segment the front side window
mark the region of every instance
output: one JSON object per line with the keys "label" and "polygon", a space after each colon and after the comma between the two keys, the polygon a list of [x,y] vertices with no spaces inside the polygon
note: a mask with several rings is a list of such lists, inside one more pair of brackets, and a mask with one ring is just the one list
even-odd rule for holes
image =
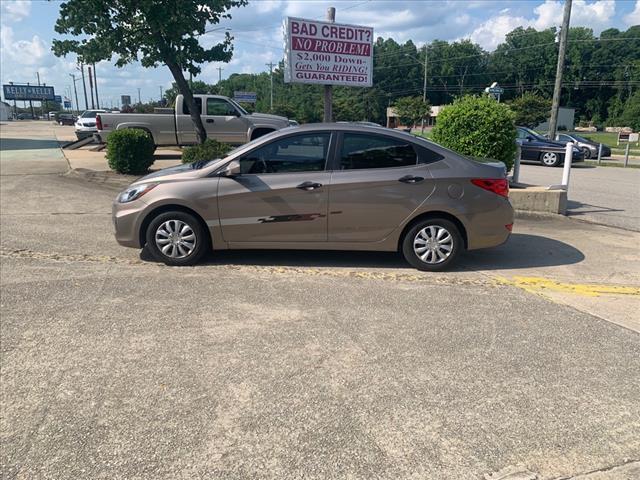
{"label": "front side window", "polygon": [[415,150],[410,142],[386,137],[376,136],[365,134],[358,134],[344,133],[340,159],[340,170],[361,169],[386,168],[409,166],[417,164],[417,155]]}
{"label": "front side window", "polygon": [[330,133],[309,133],[296,135],[273,141],[243,156],[240,160],[241,173],[248,174],[281,173],[318,171],[324,171],[326,163],[329,147]]}
{"label": "front side window", "polygon": [[212,98],[207,98],[207,115],[222,116],[235,116],[237,113],[234,107],[228,102],[222,99]]}
{"label": "front side window", "polygon": [[565,142],[573,141],[573,139],[566,135],[562,134],[560,135],[559,136],[559,140],[562,141],[567,141]]}

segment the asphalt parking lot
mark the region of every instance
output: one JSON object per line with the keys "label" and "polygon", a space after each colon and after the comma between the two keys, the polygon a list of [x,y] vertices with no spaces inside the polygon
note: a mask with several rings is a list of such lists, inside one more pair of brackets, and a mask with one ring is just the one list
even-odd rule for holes
{"label": "asphalt parking lot", "polygon": [[170,478],[352,478],[482,479],[497,472],[521,472],[519,478],[638,478],[640,474],[640,301],[639,232],[564,218],[518,218],[511,241],[498,249],[465,254],[458,270],[432,275],[412,270],[393,254],[338,252],[230,252],[211,255],[202,266],[172,269],[146,260],[138,251],[120,248],[113,239],[109,205],[118,190],[68,174],[68,164],[47,125],[23,129],[1,127],[0,189],[2,410],[0,422],[2,478]]}

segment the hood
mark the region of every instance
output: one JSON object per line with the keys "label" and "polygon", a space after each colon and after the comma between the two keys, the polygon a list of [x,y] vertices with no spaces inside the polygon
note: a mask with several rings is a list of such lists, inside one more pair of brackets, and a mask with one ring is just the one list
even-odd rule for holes
{"label": "hood", "polygon": [[253,118],[260,120],[263,120],[280,121],[288,124],[289,120],[285,117],[276,115],[260,113],[253,113],[247,116]]}
{"label": "hood", "polygon": [[186,179],[197,178],[202,176],[218,167],[216,166],[225,160],[221,159],[206,163],[206,165],[200,162],[188,163],[165,168],[151,173],[133,182],[135,184],[144,183],[150,180],[157,182],[162,182],[177,181]]}

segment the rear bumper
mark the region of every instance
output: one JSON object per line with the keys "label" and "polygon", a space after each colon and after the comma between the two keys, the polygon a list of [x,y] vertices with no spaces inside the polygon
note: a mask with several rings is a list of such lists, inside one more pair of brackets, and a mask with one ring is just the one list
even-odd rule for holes
{"label": "rear bumper", "polygon": [[507,227],[514,225],[514,210],[507,198],[501,198],[497,199],[496,208],[476,213],[466,222],[468,250],[473,250],[498,246],[506,242],[511,234],[511,230]]}

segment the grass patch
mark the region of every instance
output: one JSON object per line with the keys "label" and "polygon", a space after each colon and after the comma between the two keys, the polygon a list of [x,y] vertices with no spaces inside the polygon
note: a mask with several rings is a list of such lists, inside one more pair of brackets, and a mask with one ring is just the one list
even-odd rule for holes
{"label": "grass patch", "polygon": [[[625,168],[623,162],[610,162],[604,161],[598,165],[597,161],[585,160],[584,164],[592,166],[610,167]],[[634,163],[629,162],[626,168],[633,168],[640,169],[640,164]]]}

